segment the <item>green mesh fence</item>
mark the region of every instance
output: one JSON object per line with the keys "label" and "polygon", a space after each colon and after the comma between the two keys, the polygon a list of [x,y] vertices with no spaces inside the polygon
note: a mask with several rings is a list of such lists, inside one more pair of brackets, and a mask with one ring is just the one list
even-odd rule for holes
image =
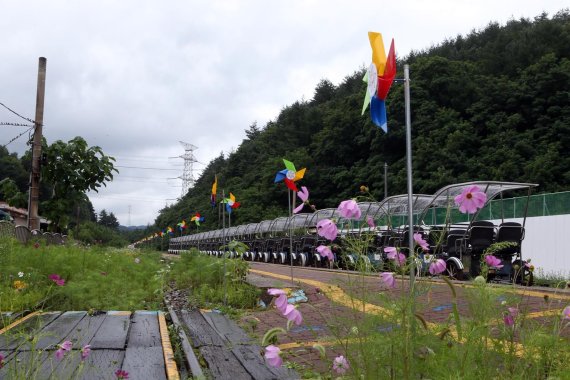
{"label": "green mesh fence", "polygon": [[[570,191],[568,192],[562,192],[546,194],[542,194],[504,199],[495,199],[482,209],[478,215],[476,220],[508,219],[525,217],[525,211],[527,217],[548,216],[557,215],[570,214]],[[422,221],[428,225],[445,224],[446,220],[450,223],[455,223],[468,222],[468,214],[461,214],[457,209],[449,210],[450,215],[446,216],[448,210],[445,208],[430,209]],[[390,217],[385,216],[376,220],[377,225],[390,225],[394,226],[407,225],[408,221],[407,215],[394,215]],[[414,215],[414,224],[422,224],[419,220],[420,215]],[[527,206],[528,199],[528,211],[526,210]]]}

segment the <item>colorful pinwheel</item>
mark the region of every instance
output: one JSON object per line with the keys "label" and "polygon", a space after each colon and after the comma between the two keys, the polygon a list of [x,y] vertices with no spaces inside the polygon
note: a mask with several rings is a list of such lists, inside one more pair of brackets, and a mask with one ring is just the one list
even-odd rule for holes
{"label": "colorful pinwheel", "polygon": [[229,196],[230,194],[229,198],[226,198],[222,200],[222,204],[223,202],[226,206],[226,209],[229,215],[230,213],[231,215],[232,209],[236,209],[240,206],[240,202],[236,202],[236,198],[230,191]]}
{"label": "colorful pinwheel", "polygon": [[169,225],[165,231],[165,233],[168,233],[169,235],[173,235],[174,233],[173,229],[172,229]]}
{"label": "colorful pinwheel", "polygon": [[387,58],[386,56],[383,41],[381,33],[372,32],[368,32],[369,39],[372,50],[372,63],[369,68],[363,79],[368,85],[362,110],[362,115],[370,103],[370,110],[371,118],[374,124],[387,132],[387,120],[385,102],[388,92],[393,82],[396,72],[396,63],[394,43],[393,38],[390,47]]}
{"label": "colorful pinwheel", "polygon": [[287,187],[288,188],[293,191],[298,192],[295,182],[303,178],[306,170],[306,168],[300,169],[302,170],[297,171],[293,163],[285,159],[283,159],[286,168],[278,172],[275,178],[274,183],[284,181]]}
{"label": "colorful pinwheel", "polygon": [[177,224],[177,226],[182,233],[182,230],[187,228],[187,224],[186,224],[185,220],[183,220]]}
{"label": "colorful pinwheel", "polygon": [[196,213],[191,219],[191,221],[195,223],[198,226],[200,226],[200,223],[205,221],[205,218],[200,215],[200,213]]}

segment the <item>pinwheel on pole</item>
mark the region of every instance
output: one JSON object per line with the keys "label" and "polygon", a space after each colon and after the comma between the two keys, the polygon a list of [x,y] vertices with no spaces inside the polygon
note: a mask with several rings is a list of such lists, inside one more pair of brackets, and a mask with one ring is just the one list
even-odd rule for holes
{"label": "pinwheel on pole", "polygon": [[225,208],[228,214],[228,227],[231,227],[231,216],[232,210],[239,208],[241,204],[238,202],[236,202],[236,199],[234,195],[230,192],[229,194],[229,198],[225,198],[220,202],[224,204],[225,204]]}
{"label": "pinwheel on pole", "polygon": [[[288,196],[289,218],[292,218],[293,212],[294,207],[295,209],[295,194],[298,192],[297,185],[294,183],[303,178],[306,170],[306,168],[297,171],[295,165],[290,161],[283,159],[286,168],[282,170],[277,173],[275,178],[274,183],[277,183],[283,181],[288,189]],[[291,272],[291,280],[293,283],[293,252],[292,231],[289,231],[290,242],[289,251],[290,262]]]}
{"label": "pinwheel on pole", "polygon": [[182,222],[177,223],[177,226],[180,231],[180,235],[182,236],[183,235],[183,231],[187,228],[187,224],[186,224],[185,220],[180,221]]}
{"label": "pinwheel on pole", "polygon": [[205,219],[200,213],[196,213],[191,219],[191,222],[194,222],[196,225],[196,229],[197,231],[201,223],[205,221]]}

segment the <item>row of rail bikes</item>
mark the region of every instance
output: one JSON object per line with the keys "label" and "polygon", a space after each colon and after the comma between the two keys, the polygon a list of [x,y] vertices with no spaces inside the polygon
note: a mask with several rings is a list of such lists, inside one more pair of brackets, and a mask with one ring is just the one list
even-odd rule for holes
{"label": "row of rail bikes", "polygon": [[[487,278],[494,281],[513,282],[532,286],[533,276],[529,263],[522,256],[522,243],[525,234],[526,206],[523,217],[513,221],[505,221],[503,196],[525,192],[527,204],[534,184],[491,181],[476,181],[445,186],[432,195],[412,194],[412,223],[408,222],[409,206],[410,202],[407,194],[388,197],[379,202],[358,202],[362,217],[357,220],[343,219],[336,209],[331,208],[253,223],[188,235],[170,239],[169,252],[174,253],[195,248],[204,254],[220,257],[239,258],[249,261],[290,265],[348,269],[383,270],[388,261],[383,248],[396,247],[408,257],[410,223],[414,234],[419,234],[429,243],[429,251],[421,252],[415,260],[419,275],[425,274],[430,263],[437,258],[446,261],[446,274],[458,280],[476,277],[480,274],[485,255],[490,253],[501,261],[488,268]],[[461,214],[453,199],[465,189],[475,185],[487,195],[485,205],[472,214]],[[332,243],[317,234],[317,223],[325,219],[335,220],[339,231],[338,238]],[[228,250],[226,243],[233,240],[241,241],[249,248],[243,252]],[[334,257],[332,261],[318,253],[317,247],[328,244]]]}

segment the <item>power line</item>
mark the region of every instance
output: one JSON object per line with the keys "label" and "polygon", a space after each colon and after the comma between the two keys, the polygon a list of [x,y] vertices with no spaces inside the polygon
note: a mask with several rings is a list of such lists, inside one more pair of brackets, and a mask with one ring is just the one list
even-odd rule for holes
{"label": "power line", "polygon": [[33,120],[31,119],[23,116],[18,113],[7,106],[1,102],[0,101],[0,106],[4,107],[5,108],[12,113],[23,119],[28,121],[34,124],[38,124]]}
{"label": "power line", "polygon": [[173,171],[178,171],[178,169],[162,168],[153,168],[145,167],[127,166],[121,166],[117,165],[114,167],[123,168],[141,169],[146,170],[154,170]]}
{"label": "power line", "polygon": [[7,144],[2,145],[2,147],[6,147],[7,146],[13,142],[18,139],[26,133],[29,133],[35,127],[32,127],[19,134],[6,143]]}
{"label": "power line", "polygon": [[23,127],[34,128],[35,126],[36,125],[24,124],[19,123],[5,122],[0,122],[0,125],[3,126],[12,126]]}

